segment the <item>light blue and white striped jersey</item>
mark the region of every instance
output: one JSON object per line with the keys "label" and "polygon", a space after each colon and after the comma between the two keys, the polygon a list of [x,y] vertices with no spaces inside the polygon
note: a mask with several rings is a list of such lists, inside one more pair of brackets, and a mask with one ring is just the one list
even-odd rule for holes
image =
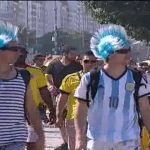
{"label": "light blue and white striped jersey", "polygon": [[[88,127],[87,134],[88,138],[93,139],[97,139],[106,142],[111,142],[116,143],[122,141],[127,141],[133,139],[139,139],[140,137],[140,131],[138,123],[138,116],[136,111],[136,107],[133,94],[134,94],[134,90],[135,82],[133,78],[132,71],[128,69],[117,79],[114,79],[107,74],[104,70],[101,70],[100,76],[100,80],[97,93],[94,100],[90,105],[88,112],[88,118],[87,116],[88,123]],[[90,73],[86,73],[83,77],[78,88],[77,89],[75,93],[75,97],[85,100],[86,100],[86,96],[87,86],[90,80]],[[139,97],[141,97],[149,94],[150,91],[149,86],[143,78],[141,82],[148,86],[141,86],[139,90]]]}

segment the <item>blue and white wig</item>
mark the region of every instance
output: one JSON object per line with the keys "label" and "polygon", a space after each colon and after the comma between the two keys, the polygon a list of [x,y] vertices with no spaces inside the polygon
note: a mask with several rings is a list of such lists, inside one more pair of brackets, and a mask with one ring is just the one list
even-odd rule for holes
{"label": "blue and white wig", "polygon": [[18,27],[11,24],[12,23],[7,22],[5,23],[4,21],[0,21],[0,48],[4,48],[3,47],[7,46],[7,44],[11,41],[18,41],[17,32],[18,34]]}
{"label": "blue and white wig", "polygon": [[130,49],[130,47],[134,41],[132,40],[128,37],[126,32],[124,28],[121,26],[119,25],[109,24],[107,25],[102,25],[100,29],[95,33],[91,39],[90,47],[95,56],[99,59],[104,59],[109,58],[109,56],[115,52],[115,51],[123,49]]}

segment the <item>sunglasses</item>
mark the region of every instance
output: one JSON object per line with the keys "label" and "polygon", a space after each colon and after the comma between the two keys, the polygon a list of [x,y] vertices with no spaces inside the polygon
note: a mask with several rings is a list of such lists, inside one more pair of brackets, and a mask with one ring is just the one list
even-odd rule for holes
{"label": "sunglasses", "polygon": [[7,50],[10,51],[14,51],[15,52],[19,50],[18,46],[14,46],[10,47],[4,47],[0,49],[3,51]]}
{"label": "sunglasses", "polygon": [[126,54],[132,50],[128,49],[120,49],[122,50],[117,50],[116,53],[122,54]]}
{"label": "sunglasses", "polygon": [[97,62],[97,60],[84,60],[82,61],[86,64],[90,63],[93,64]]}

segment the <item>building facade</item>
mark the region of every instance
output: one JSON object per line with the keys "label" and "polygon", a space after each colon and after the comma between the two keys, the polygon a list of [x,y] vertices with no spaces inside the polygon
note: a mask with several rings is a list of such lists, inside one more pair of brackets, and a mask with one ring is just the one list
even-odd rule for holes
{"label": "building facade", "polygon": [[27,25],[30,30],[35,30],[36,32],[36,37],[40,37],[44,35],[46,33],[48,25],[47,22],[48,21],[47,14],[48,13],[46,9],[46,1],[0,1],[0,20],[10,21],[11,23],[22,26],[23,27],[27,27]]}
{"label": "building facade", "polygon": [[45,34],[47,29],[46,29],[48,25],[47,22],[48,18],[47,17],[47,11],[45,7],[46,7],[46,2],[44,1],[29,1],[25,2],[28,3],[28,27],[32,30],[36,30],[36,37],[40,37],[44,35]]}
{"label": "building facade", "polygon": [[48,12],[48,31],[50,31],[50,32],[54,30],[55,17],[56,14],[57,15],[57,25],[58,29],[69,32],[80,32],[85,31],[92,34],[94,32],[99,28],[99,24],[95,22],[91,16],[88,12],[86,12],[84,5],[79,1],[57,1],[56,4],[57,10],[57,14],[54,13],[55,3],[54,1],[47,1],[47,7],[49,7]]}
{"label": "building facade", "polygon": [[83,5],[80,1],[56,1],[56,5],[55,6],[55,1],[0,1],[0,20],[4,20],[12,22],[14,24],[20,25],[24,27],[28,26],[30,30],[35,30],[36,32],[36,37],[40,37],[46,33],[49,32],[54,31],[54,26],[56,21],[57,27],[58,29],[63,31],[72,32],[78,32],[82,33],[84,31],[91,33],[95,32],[98,29],[99,25],[94,21],[89,13],[87,13]]}

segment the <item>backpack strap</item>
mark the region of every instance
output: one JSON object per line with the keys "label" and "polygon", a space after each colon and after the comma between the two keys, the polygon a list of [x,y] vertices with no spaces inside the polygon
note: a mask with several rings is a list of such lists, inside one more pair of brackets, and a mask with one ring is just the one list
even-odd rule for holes
{"label": "backpack strap", "polygon": [[90,99],[89,98],[89,92],[91,89],[91,97],[93,101],[95,97],[95,95],[96,95],[99,82],[99,78],[100,72],[101,69],[98,67],[94,68],[90,73],[90,81],[88,85],[87,86],[87,94],[86,92],[87,105],[89,106]]}
{"label": "backpack strap", "polygon": [[30,81],[30,75],[29,71],[28,71],[25,69],[18,69],[18,70],[20,73],[25,83],[26,87],[26,89]]}
{"label": "backpack strap", "polygon": [[[26,88],[25,92],[25,96],[24,101],[26,98],[26,94],[27,88],[29,84],[31,76],[28,70],[19,68],[19,70],[17,67],[17,69],[20,73],[24,81]],[[25,117],[25,118],[27,121],[29,125],[30,125],[30,124],[29,120],[27,116],[28,116],[26,112],[26,111],[24,111]],[[24,110],[25,110],[26,104],[25,100],[24,103]]]}
{"label": "backpack strap", "polygon": [[140,114],[139,103],[138,95],[140,86],[142,86],[141,82],[142,78],[142,73],[139,71],[135,70],[131,70],[132,72],[135,83],[134,99],[135,100],[137,115],[138,113],[138,121],[140,129],[140,132],[140,133],[142,137],[142,133],[141,132],[142,132],[142,128],[143,124],[142,119]]}
{"label": "backpack strap", "polygon": [[79,72],[77,72],[78,77],[81,82],[81,78],[82,78]]}

